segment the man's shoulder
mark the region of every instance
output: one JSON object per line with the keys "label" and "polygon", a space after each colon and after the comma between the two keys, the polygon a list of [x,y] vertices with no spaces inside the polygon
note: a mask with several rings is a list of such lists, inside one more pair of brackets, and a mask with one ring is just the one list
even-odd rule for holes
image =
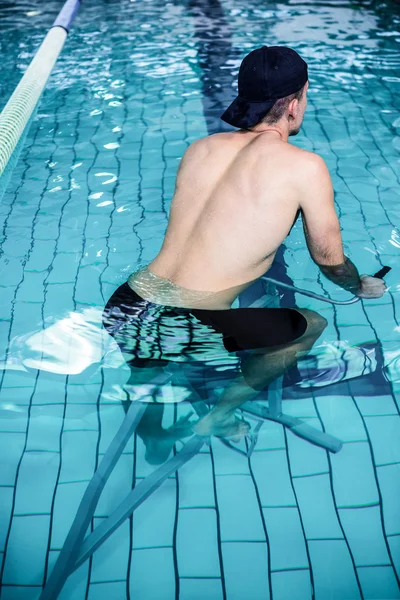
{"label": "man's shoulder", "polygon": [[257,155],[257,161],[262,163],[271,157],[271,152],[278,163],[280,163],[287,173],[293,175],[293,180],[299,183],[304,179],[306,182],[309,178],[318,174],[321,170],[321,163],[325,164],[322,158],[314,152],[301,148],[290,143],[284,143],[274,144],[273,148],[269,142],[260,140],[261,143],[255,151]]}
{"label": "man's shoulder", "polygon": [[209,144],[207,143],[208,137],[196,139],[190,142],[184,153],[182,162],[185,164],[189,164],[193,161],[206,156],[209,151]]}
{"label": "man's shoulder", "polygon": [[196,159],[204,159],[212,153],[219,152],[226,147],[227,142],[229,142],[232,134],[228,132],[222,132],[205,136],[201,138],[194,139],[189,145],[185,152],[185,160]]}
{"label": "man's shoulder", "polygon": [[205,147],[209,148],[214,146],[218,146],[231,140],[235,138],[237,133],[238,132],[219,132],[207,135],[203,137],[195,139],[191,142],[189,147],[200,148]]}
{"label": "man's shoulder", "polygon": [[285,151],[303,165],[305,166],[309,164],[311,165],[320,158],[319,155],[314,152],[307,150],[288,142],[285,146]]}
{"label": "man's shoulder", "polygon": [[318,154],[314,152],[300,148],[296,146],[289,144],[292,153],[293,165],[297,165],[299,172],[304,178],[306,180],[311,177],[323,177],[329,175],[328,168],[323,158]]}
{"label": "man's shoulder", "polygon": [[323,182],[321,181],[331,182],[331,178],[330,174],[329,169],[324,159],[319,155],[313,152],[307,152],[308,156],[304,155],[303,168],[304,177],[309,180],[311,178],[317,182]]}
{"label": "man's shoulder", "polygon": [[291,147],[295,148],[299,152],[299,156],[301,156],[302,161],[305,166],[310,166],[310,168],[317,169],[326,168],[326,164],[323,158],[317,153],[300,148],[293,146]]}

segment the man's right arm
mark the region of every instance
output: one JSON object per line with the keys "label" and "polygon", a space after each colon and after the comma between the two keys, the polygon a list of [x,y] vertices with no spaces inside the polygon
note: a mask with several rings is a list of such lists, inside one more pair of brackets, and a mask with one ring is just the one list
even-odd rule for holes
{"label": "man's right arm", "polygon": [[355,294],[361,290],[361,280],[356,267],[344,254],[339,221],[334,206],[334,195],[331,178],[327,167],[323,159],[317,155],[313,155],[306,168],[307,175],[300,206],[302,214],[303,224],[307,245],[312,259],[319,267],[322,273],[335,284]]}

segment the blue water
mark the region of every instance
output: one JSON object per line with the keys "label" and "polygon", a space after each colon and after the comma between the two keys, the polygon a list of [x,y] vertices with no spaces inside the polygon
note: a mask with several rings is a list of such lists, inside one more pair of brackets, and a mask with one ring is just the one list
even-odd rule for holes
{"label": "blue water", "polygon": [[[310,85],[304,126],[292,143],[322,155],[330,169],[346,253],[363,273],[374,273],[384,265],[393,267],[386,280],[390,291],[380,299],[347,306],[334,306],[258,282],[242,295],[236,305],[295,305],[316,310],[328,320],[328,326],[308,357],[299,361],[299,378],[289,376],[270,387],[269,404],[282,402],[282,411],[343,444],[336,454],[297,436],[281,423],[245,415],[259,435],[237,445],[236,451],[215,438],[162,483],[91,557],[66,579],[60,599],[221,600],[382,600],[400,598],[400,446],[399,279],[398,275],[400,194],[399,77],[400,13],[392,2],[289,2],[273,4],[232,0],[144,1],[88,0],[83,4],[27,134],[27,140],[0,204],[0,418],[0,536],[1,600],[38,599],[60,553],[86,487],[127,413],[125,386],[130,372],[118,348],[101,327],[101,312],[110,295],[133,271],[153,258],[162,244],[179,161],[188,144],[200,137],[226,129],[219,116],[235,95],[238,67],[245,53],[260,45],[286,44],[296,49],[309,64]],[[0,106],[4,105],[56,15],[61,2],[0,3],[2,67]],[[140,435],[131,436],[102,494],[89,527],[89,533],[106,520],[132,488],[137,489],[156,468]],[[342,301],[349,296],[322,277],[308,256],[301,225],[297,223],[279,253],[270,276]],[[129,390],[134,400],[165,402],[161,425],[166,429],[193,411],[184,382],[150,387],[143,381]],[[226,387],[230,370],[203,373],[203,382],[210,395]],[[175,444],[170,456],[178,454],[187,438]]]}

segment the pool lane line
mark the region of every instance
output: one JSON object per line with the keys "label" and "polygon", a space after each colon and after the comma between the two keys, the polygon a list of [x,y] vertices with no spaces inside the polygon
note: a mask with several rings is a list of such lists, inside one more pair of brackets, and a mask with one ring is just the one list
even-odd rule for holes
{"label": "pool lane line", "polygon": [[46,85],[49,77],[62,50],[73,21],[81,3],[81,0],[67,0],[54,22],[14,91],[0,114],[0,176],[2,175],[28,123]]}

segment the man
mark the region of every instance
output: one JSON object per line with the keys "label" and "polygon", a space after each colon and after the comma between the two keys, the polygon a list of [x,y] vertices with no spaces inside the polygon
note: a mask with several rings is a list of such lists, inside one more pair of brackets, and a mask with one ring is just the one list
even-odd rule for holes
{"label": "man", "polygon": [[[166,235],[160,252],[146,268],[134,274],[111,298],[105,310],[105,326],[118,341],[133,371],[132,381],[136,381],[135,367],[149,366],[156,376],[168,360],[195,359],[196,351],[201,358],[202,347],[221,339],[225,350],[241,357],[241,374],[225,391],[215,407],[193,427],[197,434],[239,437],[248,430],[248,424],[234,419],[234,411],[294,364],[299,353],[310,349],[326,327],[325,319],[313,311],[301,309],[229,309],[239,293],[268,270],[278,249],[301,212],[307,244],[311,257],[329,279],[343,288],[363,298],[378,298],[385,292],[383,280],[365,276],[360,277],[355,266],[344,254],[330,176],[324,160],[317,155],[288,143],[288,138],[299,132],[307,105],[308,75],[306,62],[292,48],[264,45],[245,57],[238,72],[239,95],[221,117],[240,131],[216,134],[196,141],[186,150],[179,167]],[[148,352],[139,342],[146,338]],[[184,338],[183,330],[190,330],[191,336]]]}

